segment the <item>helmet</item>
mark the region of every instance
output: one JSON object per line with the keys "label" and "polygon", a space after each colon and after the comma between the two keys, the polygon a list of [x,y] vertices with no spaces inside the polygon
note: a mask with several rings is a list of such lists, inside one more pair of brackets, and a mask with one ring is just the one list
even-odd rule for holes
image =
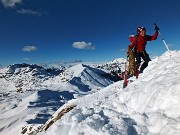
{"label": "helmet", "polygon": [[141,31],[146,30],[146,28],[144,27],[138,27],[137,30],[138,35]]}

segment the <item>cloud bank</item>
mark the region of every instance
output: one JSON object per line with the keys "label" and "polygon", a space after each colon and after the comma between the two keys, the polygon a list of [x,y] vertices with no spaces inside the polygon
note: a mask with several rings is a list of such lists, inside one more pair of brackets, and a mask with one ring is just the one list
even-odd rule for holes
{"label": "cloud bank", "polygon": [[35,46],[24,46],[24,49],[23,47],[22,51],[27,52],[35,51],[39,49]]}
{"label": "cloud bank", "polygon": [[0,0],[4,7],[7,8],[12,8],[16,6],[18,4],[22,3],[22,0]]}
{"label": "cloud bank", "polygon": [[95,49],[95,46],[92,45],[92,43],[87,43],[83,41],[81,42],[75,42],[71,45],[75,48],[80,49],[93,50]]}

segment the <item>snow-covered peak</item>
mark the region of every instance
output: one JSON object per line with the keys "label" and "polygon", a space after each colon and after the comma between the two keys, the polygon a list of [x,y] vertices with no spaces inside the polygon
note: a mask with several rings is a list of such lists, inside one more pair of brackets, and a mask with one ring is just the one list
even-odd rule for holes
{"label": "snow-covered peak", "polygon": [[[48,89],[52,89],[52,84],[55,90],[60,89],[58,88],[64,89],[64,90],[69,88],[69,86],[74,88],[70,88],[73,90],[75,89],[79,96],[80,95],[83,93],[84,96],[84,91],[87,95],[87,91],[88,92],[92,93],[96,91],[113,83],[113,79],[115,79],[110,74],[103,71],[99,69],[90,67],[91,66],[83,64],[80,64],[73,66],[64,70],[57,76],[49,79],[44,82],[45,86],[46,85],[51,87]],[[68,85],[68,88],[67,87]]]}
{"label": "snow-covered peak", "polygon": [[107,74],[101,70],[94,68],[91,67],[87,65],[81,64],[77,64],[79,65],[73,66],[67,70],[74,72],[72,73],[74,73],[74,76],[78,77],[76,76],[81,76],[83,73],[84,72],[88,71],[86,70],[91,70],[93,72],[100,74]]}
{"label": "snow-covered peak", "polygon": [[83,71],[83,70],[87,67],[83,66],[83,64],[80,64],[73,66],[68,69],[69,71],[73,72],[73,76],[79,76]]}
{"label": "snow-covered peak", "polygon": [[126,59],[122,58],[117,58],[113,60],[112,63],[122,63],[126,62]]}

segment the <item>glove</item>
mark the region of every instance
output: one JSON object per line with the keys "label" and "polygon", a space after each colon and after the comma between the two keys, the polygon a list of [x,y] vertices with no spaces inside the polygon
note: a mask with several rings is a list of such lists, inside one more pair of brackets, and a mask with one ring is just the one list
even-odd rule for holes
{"label": "glove", "polygon": [[157,32],[160,30],[156,24],[154,30]]}

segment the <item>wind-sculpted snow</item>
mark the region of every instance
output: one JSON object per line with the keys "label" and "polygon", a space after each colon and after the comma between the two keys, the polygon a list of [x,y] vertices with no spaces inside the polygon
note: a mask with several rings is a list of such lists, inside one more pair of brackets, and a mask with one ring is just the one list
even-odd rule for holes
{"label": "wind-sculpted snow", "polygon": [[[180,80],[180,51],[171,51],[173,52],[168,52],[150,62],[148,68],[146,68],[143,74],[140,74],[139,79],[131,83],[124,89],[122,89],[122,80],[109,86],[96,93],[78,99],[71,103],[77,105],[74,109],[65,115],[55,123],[46,131],[38,133],[38,135],[81,135],[79,134],[88,135],[155,135],[180,135]],[[56,114],[62,109],[59,109],[54,115],[56,118]]]}

